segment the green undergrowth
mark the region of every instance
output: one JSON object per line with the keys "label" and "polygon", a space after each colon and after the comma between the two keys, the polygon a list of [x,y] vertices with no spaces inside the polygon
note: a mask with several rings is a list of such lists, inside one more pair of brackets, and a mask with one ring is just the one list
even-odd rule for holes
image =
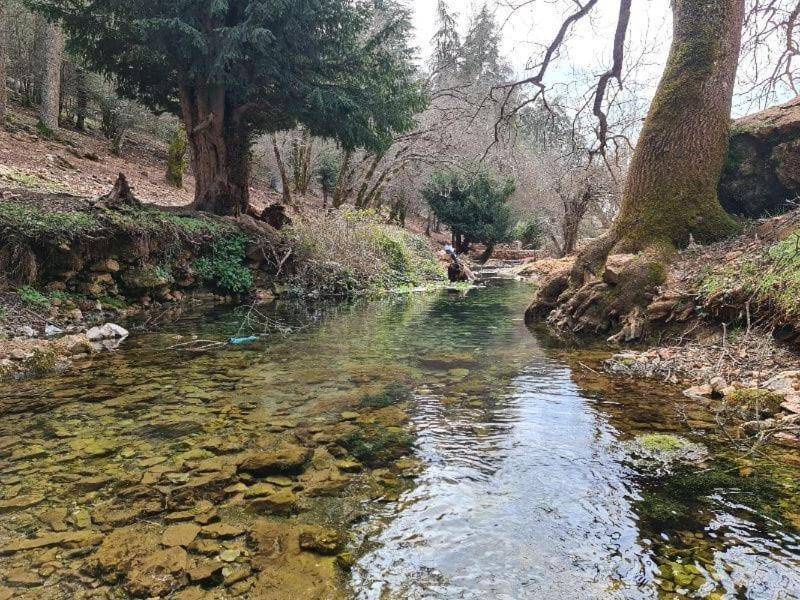
{"label": "green undergrowth", "polygon": [[209,286],[222,292],[237,293],[243,293],[251,289],[253,285],[252,273],[245,264],[247,237],[241,233],[229,237],[225,237],[214,241],[211,247],[210,255],[197,259],[194,264],[194,269],[203,282]]}
{"label": "green undergrowth", "polygon": [[428,240],[396,226],[388,225],[382,217],[372,211],[360,211],[344,208],[337,212],[308,214],[285,231],[286,244],[292,251],[293,271],[289,277],[288,286],[299,294],[336,297],[378,293],[391,290],[406,289],[444,283],[447,278]]}
{"label": "green undergrowth", "polygon": [[749,301],[755,307],[776,312],[775,316],[782,320],[796,322],[800,316],[800,230],[796,230],[791,236],[754,255],[745,255],[736,260],[706,274],[700,285],[700,295],[709,298],[723,297],[733,302],[744,304]]}

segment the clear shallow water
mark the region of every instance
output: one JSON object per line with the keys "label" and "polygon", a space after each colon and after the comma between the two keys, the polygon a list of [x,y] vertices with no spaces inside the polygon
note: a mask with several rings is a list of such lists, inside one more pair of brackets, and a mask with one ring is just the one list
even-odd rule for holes
{"label": "clear shallow water", "polygon": [[[1,496],[44,494],[48,500],[32,509],[0,516],[0,544],[40,529],[34,512],[48,505],[95,513],[122,508],[114,482],[89,494],[75,490],[75,478],[101,473],[128,485],[155,472],[175,484],[186,480],[197,448],[241,450],[266,443],[264,437],[295,434],[337,421],[343,402],[399,381],[413,388],[409,426],[423,470],[396,502],[375,501],[368,493],[315,500],[299,518],[351,530],[350,547],[357,556],[345,596],[361,599],[494,598],[800,598],[800,498],[797,487],[800,463],[797,452],[776,451],[769,457],[743,460],[723,454],[707,468],[726,477],[696,493],[693,471],[672,478],[649,477],[630,461],[625,441],[642,432],[686,432],[685,415],[697,438],[715,447],[711,417],[675,393],[656,384],[612,380],[590,370],[597,353],[559,347],[542,333],[527,330],[521,316],[532,292],[527,286],[508,282],[464,293],[447,292],[323,309],[313,315],[287,305],[272,316],[305,328],[247,348],[225,348],[198,355],[180,354],[165,349],[194,335],[221,340],[237,331],[242,315],[228,312],[185,318],[159,332],[133,336],[119,353],[99,356],[68,375],[0,387],[0,440],[18,437],[31,456],[0,451]],[[68,598],[84,584],[54,572],[33,595]],[[0,558],[0,573],[25,565],[26,557]],[[251,591],[240,597],[279,598]],[[87,439],[102,452],[84,451]],[[652,508],[667,505],[668,518]]]}

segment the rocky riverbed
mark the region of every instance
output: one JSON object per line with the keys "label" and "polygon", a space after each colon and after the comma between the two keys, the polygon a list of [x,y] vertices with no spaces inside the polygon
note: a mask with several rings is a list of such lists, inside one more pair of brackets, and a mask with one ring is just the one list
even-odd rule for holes
{"label": "rocky riverbed", "polygon": [[[416,471],[416,462],[405,458],[411,443],[401,426],[406,422],[407,390],[399,386],[387,388],[367,377],[361,394],[329,401],[318,414],[286,409],[269,415],[258,402],[240,394],[223,394],[186,383],[138,380],[135,373],[115,372],[113,385],[130,390],[101,401],[78,388],[53,392],[51,404],[33,432],[20,436],[31,413],[5,415],[0,431],[0,516],[0,598],[24,597],[73,598],[148,597],[203,598],[234,597],[285,598],[340,598],[342,574],[354,561],[346,550],[347,524],[363,515],[362,503],[395,499]],[[233,390],[237,378],[219,375],[218,384]]]}

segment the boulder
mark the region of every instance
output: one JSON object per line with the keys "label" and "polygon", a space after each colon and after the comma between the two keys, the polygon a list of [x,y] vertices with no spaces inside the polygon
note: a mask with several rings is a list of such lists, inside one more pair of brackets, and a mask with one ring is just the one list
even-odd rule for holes
{"label": "boulder", "polygon": [[732,127],[728,157],[719,186],[720,202],[727,212],[749,218],[756,218],[785,212],[794,206],[788,202],[800,194],[800,96],[786,103],[736,120]]}
{"label": "boulder", "polygon": [[92,327],[87,331],[86,336],[89,340],[95,342],[107,339],[124,338],[128,336],[129,332],[120,326],[113,323],[107,323],[101,326]]}

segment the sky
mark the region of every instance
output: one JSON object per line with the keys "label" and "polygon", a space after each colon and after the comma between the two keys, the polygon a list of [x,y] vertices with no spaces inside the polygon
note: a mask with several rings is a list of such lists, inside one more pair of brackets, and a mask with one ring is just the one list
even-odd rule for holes
{"label": "sky", "polygon": [[[574,11],[575,2],[562,0],[539,0],[511,14],[507,8],[495,8],[496,21],[502,25],[503,52],[517,73],[524,73],[527,61],[537,51],[537,44],[547,44],[552,39],[566,14]],[[618,0],[600,0],[592,13],[591,23],[587,18],[580,22],[573,31],[567,45],[569,64],[583,68],[607,68],[611,53],[611,44],[619,5]],[[670,13],[668,0],[647,0],[633,3],[631,25],[629,31],[632,53],[654,43],[659,45],[656,61],[661,61],[665,59],[669,41]],[[436,0],[407,0],[414,13],[414,22],[416,30],[416,44],[426,59],[431,49],[430,41],[436,30]],[[469,18],[483,3],[479,0],[448,0],[449,10],[458,14],[463,34],[467,30]]]}
{"label": "sky", "polygon": [[[543,46],[549,44],[566,16],[575,10],[575,0],[488,0],[489,7],[493,7],[498,24],[502,24],[502,51],[514,70],[515,78],[522,78],[532,73],[528,68],[531,57],[537,58],[541,56]],[[599,0],[588,18],[582,19],[572,30],[560,58],[551,66],[546,83],[557,86],[585,87],[611,66],[612,43],[620,0]],[[628,67],[636,60],[635,80],[631,79],[628,85],[646,106],[654,93],[665,63],[671,39],[671,12],[669,0],[641,0],[633,3],[625,53]],[[405,0],[414,12],[414,23],[416,31],[416,45],[420,50],[420,61],[427,62],[431,51],[431,40],[437,28],[436,15],[437,0]],[[462,35],[468,30],[469,17],[482,5],[484,0],[447,0],[450,11],[458,14]],[[759,108],[746,98],[737,96],[734,100],[734,117],[749,113]],[[525,3],[524,7],[510,15],[510,10],[502,6]],[[794,95],[790,94],[775,101],[784,101]]]}

